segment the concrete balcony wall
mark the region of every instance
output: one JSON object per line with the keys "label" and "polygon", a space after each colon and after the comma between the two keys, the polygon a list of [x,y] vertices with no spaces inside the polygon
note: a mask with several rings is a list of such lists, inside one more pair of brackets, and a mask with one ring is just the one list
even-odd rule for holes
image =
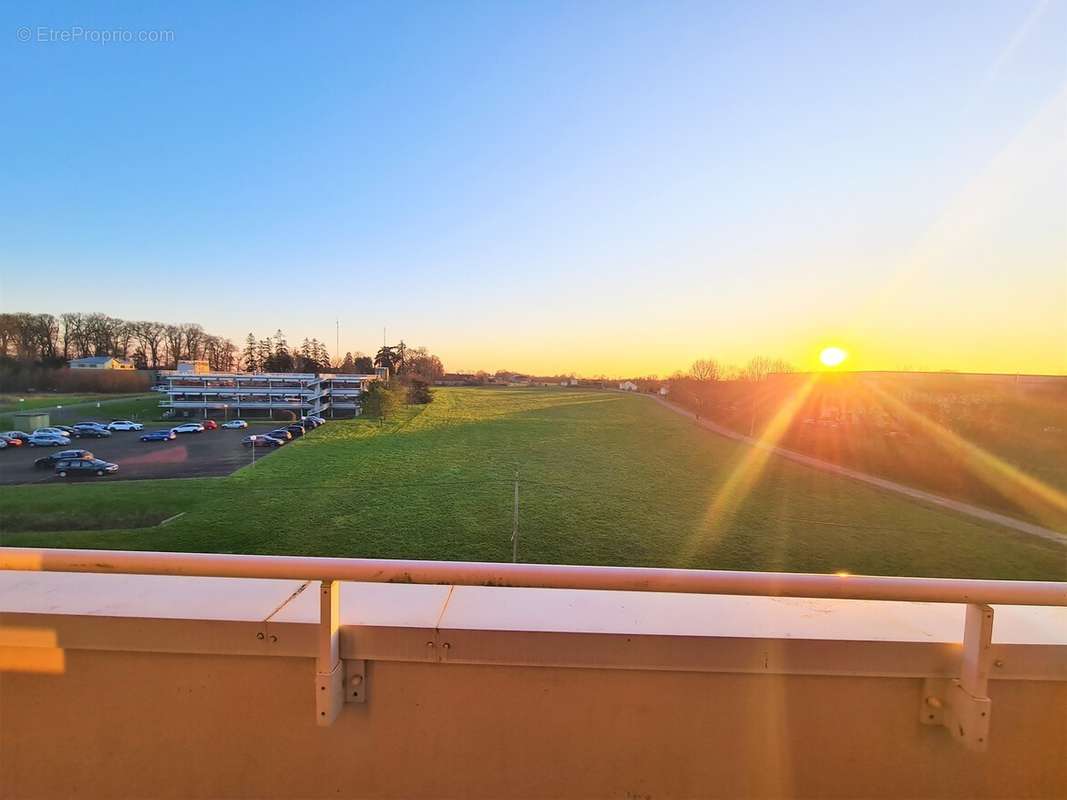
{"label": "concrete balcony wall", "polygon": [[952,677],[958,669],[964,608],[952,605],[473,587],[342,584],[342,657],[367,660],[366,703],[348,703],[332,727],[315,725],[314,654],[318,599],[315,585],[297,581],[0,572],[0,628],[7,672],[0,673],[0,796],[7,797],[809,797],[1062,797],[1067,795],[1067,609],[996,606],[990,747],[984,754],[966,750],[943,729],[919,724],[923,677]]}

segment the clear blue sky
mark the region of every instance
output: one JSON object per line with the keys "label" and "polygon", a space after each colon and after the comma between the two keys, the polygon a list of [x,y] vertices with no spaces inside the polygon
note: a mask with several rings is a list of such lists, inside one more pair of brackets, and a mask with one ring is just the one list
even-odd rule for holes
{"label": "clear blue sky", "polygon": [[[0,127],[0,304],[5,311],[102,311],[123,317],[198,322],[237,341],[250,331],[322,338],[333,349],[335,317],[343,322],[342,350],[374,350],[387,324],[390,338],[430,346],[452,369],[666,373],[706,354],[737,362],[758,351],[808,364],[820,345],[839,342],[853,353],[855,366],[1067,371],[1067,171],[1064,154],[1067,71],[1067,3],[1061,2],[699,3],[139,4],[10,4],[0,14],[0,65],[4,122]],[[173,42],[38,41],[74,28],[173,31]]]}

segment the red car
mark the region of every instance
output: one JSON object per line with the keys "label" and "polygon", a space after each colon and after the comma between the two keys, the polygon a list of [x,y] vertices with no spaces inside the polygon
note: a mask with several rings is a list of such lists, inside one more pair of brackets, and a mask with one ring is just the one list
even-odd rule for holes
{"label": "red car", "polygon": [[199,421],[205,430],[216,430],[220,427],[215,420],[209,419],[205,419]]}

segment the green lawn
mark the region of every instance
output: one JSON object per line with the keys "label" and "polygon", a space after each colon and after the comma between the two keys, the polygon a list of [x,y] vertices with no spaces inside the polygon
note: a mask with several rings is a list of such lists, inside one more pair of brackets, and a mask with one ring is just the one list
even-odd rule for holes
{"label": "green lawn", "polygon": [[[258,553],[510,561],[514,473],[520,476],[520,561],[893,574],[1049,579],[1067,578],[1065,548],[919,504],[773,457],[761,465],[751,449],[702,430],[647,399],[613,393],[538,389],[438,389],[433,405],[408,409],[384,429],[369,421],[332,422],[252,467],[219,480],[0,487],[0,519],[12,514],[21,524],[4,524],[3,544]],[[94,518],[100,531],[16,531],[37,513],[65,514],[69,509]],[[188,513],[166,527],[124,531],[126,509],[147,507],[159,514]]]}
{"label": "green lawn", "polygon": [[0,413],[33,410],[39,408],[51,408],[59,404],[78,403],[110,398],[108,395],[98,394],[79,394],[75,395],[59,393],[16,393],[12,394],[0,394]]}
{"label": "green lawn", "polygon": [[[107,420],[128,418],[142,421],[159,420],[162,410],[158,407],[161,396],[158,392],[132,395],[51,395],[44,398],[25,396],[25,406],[14,411],[37,410],[49,413],[50,423],[68,424],[83,420]],[[17,428],[11,408],[9,404],[0,408],[0,430],[9,430]],[[6,394],[5,399],[13,397]]]}

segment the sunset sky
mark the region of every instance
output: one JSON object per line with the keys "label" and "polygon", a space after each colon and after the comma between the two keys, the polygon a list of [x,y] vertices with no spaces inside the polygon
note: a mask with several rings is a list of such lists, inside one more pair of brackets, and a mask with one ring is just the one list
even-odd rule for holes
{"label": "sunset sky", "polygon": [[[5,311],[100,311],[125,318],[198,323],[239,343],[247,332],[321,338],[333,352],[335,318],[342,322],[341,350],[372,352],[387,335],[438,352],[449,369],[664,375],[706,355],[736,363],[760,353],[814,369],[821,349],[836,344],[851,353],[845,367],[1067,373],[1067,1],[1050,2],[905,3],[614,3],[212,4],[8,5],[1,11],[0,308]],[[77,26],[87,30],[173,30],[170,43],[51,41],[50,36]]]}

